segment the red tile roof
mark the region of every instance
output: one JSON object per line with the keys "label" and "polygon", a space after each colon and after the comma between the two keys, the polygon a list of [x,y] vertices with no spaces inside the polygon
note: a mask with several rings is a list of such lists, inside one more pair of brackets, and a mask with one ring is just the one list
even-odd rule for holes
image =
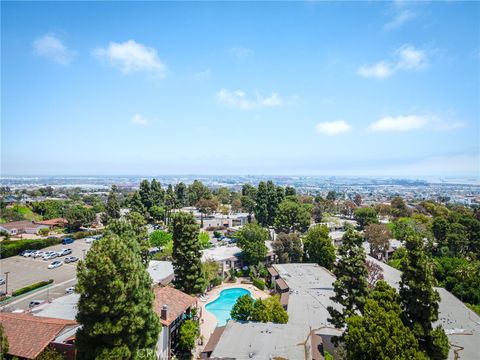
{"label": "red tile roof", "polygon": [[[181,315],[190,307],[196,306],[197,302],[196,298],[185,293],[181,291],[168,286],[164,287],[157,287],[154,289],[155,295],[154,310],[160,316],[160,321],[163,325],[168,326],[176,319]],[[167,315],[167,319],[165,320],[161,318],[161,312],[163,305],[168,305]]]}
{"label": "red tile roof", "polygon": [[8,354],[19,357],[29,359],[34,359],[54,340],[63,329],[69,326],[78,325],[75,321],[52,318],[34,316],[29,314],[19,313],[0,313],[0,321],[4,328],[9,344],[9,349]]}

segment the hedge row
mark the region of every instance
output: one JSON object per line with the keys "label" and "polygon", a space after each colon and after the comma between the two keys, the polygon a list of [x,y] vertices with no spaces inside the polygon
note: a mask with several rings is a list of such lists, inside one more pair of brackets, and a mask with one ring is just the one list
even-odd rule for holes
{"label": "hedge row", "polygon": [[90,231],[82,231],[68,234],[67,233],[65,237],[67,237],[75,239],[75,240],[84,238],[89,237],[95,235],[101,234],[102,232],[102,230],[94,230]]}
{"label": "hedge row", "polygon": [[53,279],[49,279],[51,280],[38,282],[19,289],[12,292],[12,296],[18,296],[20,295],[36,289],[52,283],[53,283]]}
{"label": "hedge row", "polygon": [[62,238],[50,237],[46,239],[33,240],[31,239],[10,241],[4,241],[0,243],[0,258],[6,258],[17,255],[21,252],[25,250],[36,250],[61,243]]}

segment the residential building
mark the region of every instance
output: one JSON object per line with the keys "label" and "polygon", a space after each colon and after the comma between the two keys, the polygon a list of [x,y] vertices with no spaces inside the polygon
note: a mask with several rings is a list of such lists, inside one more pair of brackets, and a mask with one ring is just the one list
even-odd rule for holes
{"label": "residential building", "polygon": [[71,360],[75,359],[74,336],[79,326],[75,321],[54,318],[34,316],[30,314],[18,313],[0,313],[0,321],[4,328],[8,340],[9,346],[8,355],[17,357],[23,359],[34,359],[44,351],[48,347],[52,348],[63,355],[67,360]]}
{"label": "residential building", "polygon": [[196,298],[181,291],[168,286],[163,287],[158,287],[154,288],[155,297],[154,306],[154,310],[159,315],[162,328],[157,344],[156,351],[157,357],[161,360],[166,360],[170,359],[178,343],[179,330],[184,321],[188,319],[196,319],[202,315],[197,313],[200,309]]}
{"label": "residential building", "polygon": [[48,226],[51,229],[57,228],[61,228],[65,227],[68,223],[67,219],[63,218],[55,218],[53,219],[52,219],[40,221],[35,222],[35,224]]}
{"label": "residential building", "polygon": [[49,228],[49,226],[35,223],[31,221],[14,221],[16,222],[11,222],[0,224],[0,230],[3,230],[7,232],[11,235],[30,234],[37,234],[43,228]]}

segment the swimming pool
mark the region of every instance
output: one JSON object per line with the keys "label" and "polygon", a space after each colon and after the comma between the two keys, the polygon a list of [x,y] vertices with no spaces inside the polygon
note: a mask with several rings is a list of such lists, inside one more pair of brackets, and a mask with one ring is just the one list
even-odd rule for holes
{"label": "swimming pool", "polygon": [[249,290],[241,288],[232,288],[228,289],[222,290],[219,296],[214,302],[208,303],[205,307],[208,311],[215,315],[217,322],[217,327],[226,325],[227,321],[231,318],[230,315],[231,310],[237,299],[242,296],[247,294],[251,296],[251,294]]}

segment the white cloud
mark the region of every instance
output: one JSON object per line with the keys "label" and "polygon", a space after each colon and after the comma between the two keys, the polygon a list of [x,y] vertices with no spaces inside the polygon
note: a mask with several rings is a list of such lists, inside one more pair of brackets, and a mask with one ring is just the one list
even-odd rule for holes
{"label": "white cloud", "polygon": [[346,121],[342,120],[336,120],[338,121],[326,122],[318,123],[316,126],[316,131],[319,133],[327,135],[335,135],[347,132],[351,130],[351,127]]}
{"label": "white cloud", "polygon": [[235,46],[236,47],[231,47],[228,51],[229,55],[233,57],[238,61],[249,61],[253,59],[255,55],[255,52],[251,49],[243,47]]}
{"label": "white cloud", "polygon": [[378,132],[385,131],[407,131],[416,129],[420,128],[424,126],[428,123],[428,119],[424,116],[412,115],[406,116],[399,116],[395,117],[391,116],[387,116],[380,119],[376,122],[370,125],[369,128],[370,131]]}
{"label": "white cloud", "polygon": [[379,79],[390,77],[394,71],[394,70],[390,64],[382,61],[372,65],[365,65],[361,66],[358,70],[358,74],[364,77],[369,78],[381,78]]}
{"label": "white cloud", "polygon": [[223,105],[244,110],[249,110],[257,108],[276,107],[284,105],[283,101],[277,93],[272,93],[268,96],[264,96],[257,92],[255,98],[249,99],[247,95],[244,91],[240,90],[230,91],[226,89],[221,89],[216,95],[217,101]]}
{"label": "white cloud", "polygon": [[203,71],[198,72],[194,75],[194,79],[198,81],[210,80],[212,74],[210,70],[208,69]]}
{"label": "white cloud", "polygon": [[397,50],[397,55],[398,53],[399,59],[397,66],[398,68],[410,70],[417,70],[425,68],[427,65],[426,60],[426,55],[425,51],[416,49],[410,45],[404,45]]}
{"label": "white cloud", "polygon": [[430,129],[441,131],[450,131],[465,127],[466,123],[456,120],[446,120],[431,114],[425,114],[421,115],[390,116],[383,117],[369,126],[368,130],[375,132],[388,132],[392,131],[397,132],[401,132],[415,130],[428,126]]}
{"label": "white cloud", "polygon": [[93,51],[94,55],[101,59],[106,60],[110,65],[119,68],[123,73],[140,72],[148,72],[160,77],[164,77],[167,69],[166,65],[161,61],[155,48],[149,47],[132,40],[129,40],[122,43],[110,42],[108,46],[104,48],[100,47]]}
{"label": "white cloud", "polygon": [[393,19],[386,23],[385,22],[384,29],[387,30],[392,30],[400,27],[404,24],[413,19],[417,16],[413,11],[406,9],[402,9],[397,12],[393,18]]}
{"label": "white cloud", "polygon": [[392,61],[383,60],[371,65],[364,65],[360,66],[357,72],[361,77],[383,79],[390,77],[399,71],[415,71],[424,69],[428,67],[427,54],[425,50],[417,49],[411,45],[405,44],[394,51]]}
{"label": "white cloud", "polygon": [[135,113],[131,119],[131,123],[138,125],[140,125],[145,126],[150,124],[150,121],[144,117],[140,114],[136,113],[136,115]]}
{"label": "white cloud", "polygon": [[33,45],[33,51],[34,55],[47,58],[59,64],[64,65],[68,65],[73,59],[75,52],[67,48],[57,36],[53,32],[45,35],[34,40]]}

